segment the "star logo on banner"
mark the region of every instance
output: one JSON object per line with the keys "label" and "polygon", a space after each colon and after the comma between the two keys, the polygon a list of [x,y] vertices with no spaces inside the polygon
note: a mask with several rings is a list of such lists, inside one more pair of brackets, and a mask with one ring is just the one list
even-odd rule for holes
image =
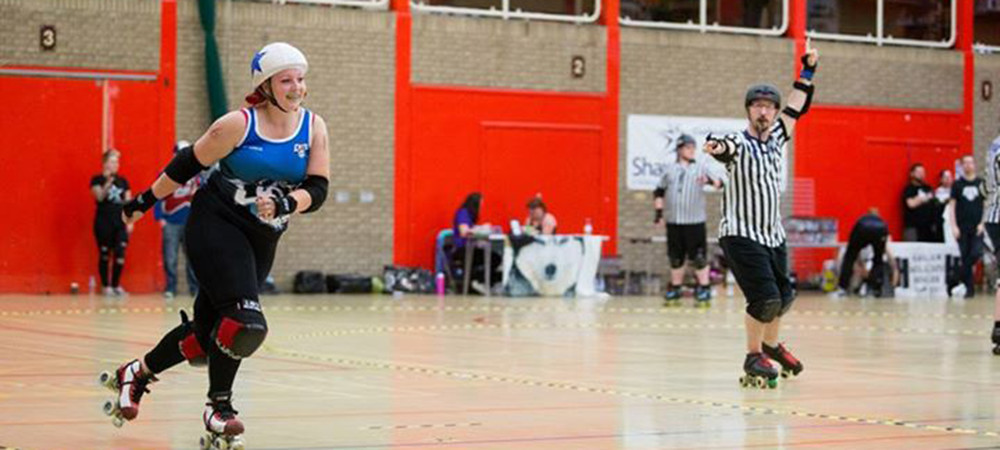
{"label": "star logo on banner", "polygon": [[258,72],[262,72],[262,68],[260,64],[260,60],[267,53],[262,51],[255,54],[252,60],[251,65],[251,74]]}

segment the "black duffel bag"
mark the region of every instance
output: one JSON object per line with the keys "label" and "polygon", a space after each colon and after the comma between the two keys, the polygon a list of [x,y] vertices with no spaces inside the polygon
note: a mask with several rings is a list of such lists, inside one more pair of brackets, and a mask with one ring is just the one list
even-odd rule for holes
{"label": "black duffel bag", "polygon": [[298,271],[294,277],[293,292],[300,294],[305,294],[326,293],[326,286],[323,273],[318,271]]}
{"label": "black duffel bag", "polygon": [[369,277],[353,274],[331,274],[326,276],[326,291],[329,293],[346,294],[381,293],[383,287],[381,282],[377,278]]}

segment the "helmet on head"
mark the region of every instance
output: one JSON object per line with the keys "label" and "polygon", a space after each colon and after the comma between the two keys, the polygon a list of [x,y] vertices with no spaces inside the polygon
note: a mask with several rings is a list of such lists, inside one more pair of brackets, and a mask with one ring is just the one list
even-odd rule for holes
{"label": "helmet on head", "polygon": [[680,148],[684,146],[689,144],[696,145],[696,141],[691,135],[687,134],[681,134],[676,141],[676,148]]}
{"label": "helmet on head", "polygon": [[752,103],[756,100],[767,100],[771,101],[775,104],[776,108],[780,108],[781,104],[781,95],[777,88],[770,84],[758,84],[752,86],[747,90],[745,100],[745,107],[749,108]]}
{"label": "helmet on head", "polygon": [[255,89],[272,76],[280,71],[292,68],[297,68],[301,70],[305,73],[308,69],[308,63],[303,53],[292,45],[282,42],[275,42],[265,46],[255,53],[250,65],[252,80],[252,88]]}
{"label": "helmet on head", "polygon": [[302,70],[303,74],[308,70],[308,64],[303,53],[289,43],[277,42],[265,46],[255,54],[250,64],[253,89],[251,93],[244,98],[249,105],[256,105],[266,101],[271,103],[280,110],[285,111],[279,104],[269,89],[264,89],[264,82],[277,73],[287,69],[296,68]]}

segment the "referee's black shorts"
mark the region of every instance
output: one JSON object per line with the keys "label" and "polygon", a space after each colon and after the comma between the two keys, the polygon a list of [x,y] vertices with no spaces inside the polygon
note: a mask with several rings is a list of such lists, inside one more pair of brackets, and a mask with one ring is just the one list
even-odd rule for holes
{"label": "referee's black shorts", "polygon": [[787,256],[787,249],[784,243],[777,247],[769,247],[747,238],[735,236],[725,236],[720,239],[720,244],[725,254],[730,269],[734,275],[740,288],[746,297],[748,304],[771,300],[780,299],[782,306],[784,312],[794,299],[794,292],[788,275]]}
{"label": "referee's black shorts", "polygon": [[707,238],[705,223],[687,224],[672,224],[668,223],[666,228],[667,234],[667,250],[671,268],[676,269],[681,268],[686,260],[691,261],[698,270],[706,266]]}

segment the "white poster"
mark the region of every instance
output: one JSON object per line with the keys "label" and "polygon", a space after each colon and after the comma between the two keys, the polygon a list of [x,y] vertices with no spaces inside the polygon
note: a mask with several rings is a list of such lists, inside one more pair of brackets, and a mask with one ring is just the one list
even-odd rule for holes
{"label": "white poster", "polygon": [[676,160],[676,141],[681,134],[690,134],[697,142],[697,159],[710,161],[714,171],[721,174],[725,173],[724,167],[712,158],[700,151],[708,134],[719,136],[744,130],[748,124],[747,119],[646,115],[629,115],[627,125],[627,189],[653,191],[661,179],[666,164]]}
{"label": "white poster", "polygon": [[958,246],[953,244],[935,243],[891,242],[888,246],[899,267],[900,273],[900,285],[894,290],[896,298],[947,298],[946,278],[949,265],[956,265],[961,260]]}

